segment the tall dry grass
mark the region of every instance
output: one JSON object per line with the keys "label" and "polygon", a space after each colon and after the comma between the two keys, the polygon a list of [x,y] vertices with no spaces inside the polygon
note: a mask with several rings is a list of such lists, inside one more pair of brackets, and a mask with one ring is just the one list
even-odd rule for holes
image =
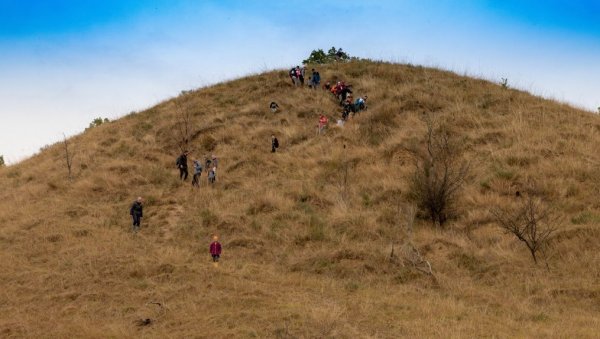
{"label": "tall dry grass", "polygon": [[[314,135],[319,112],[337,116],[340,108],[326,92],[292,88],[284,71],[270,72],[185,94],[148,110],[86,131],[70,140],[75,153],[73,181],[68,180],[61,145],[52,145],[27,161],[0,170],[0,337],[459,337],[596,337],[600,326],[600,226],[599,120],[596,115],[487,82],[429,68],[368,62],[355,62],[320,68],[322,78],[351,82],[356,95],[369,95],[369,108],[341,128],[330,127],[324,136]],[[411,150],[423,146],[426,128],[420,117],[423,113],[434,114],[460,141],[472,170],[457,206],[459,214],[445,230],[432,228],[426,220],[416,220],[413,243],[432,265],[434,277],[418,272],[401,260],[389,260],[392,244],[401,244],[407,236],[402,209],[407,204],[414,161]],[[542,199],[565,218],[546,258],[551,270],[534,265],[522,245],[495,226],[489,208],[513,202],[516,191]],[[204,172],[199,191],[179,182],[174,163],[177,153],[177,102],[192,115],[191,157],[198,158],[214,153],[220,158],[217,185],[208,188]],[[140,194],[146,201],[141,233],[131,235],[128,206]],[[219,267],[213,266],[206,250],[212,233],[218,233],[225,248]],[[270,154],[270,135],[276,134],[282,146],[277,154]],[[270,101],[278,101],[281,111],[273,115],[268,108]],[[137,319],[152,319],[150,326],[136,326]]]}

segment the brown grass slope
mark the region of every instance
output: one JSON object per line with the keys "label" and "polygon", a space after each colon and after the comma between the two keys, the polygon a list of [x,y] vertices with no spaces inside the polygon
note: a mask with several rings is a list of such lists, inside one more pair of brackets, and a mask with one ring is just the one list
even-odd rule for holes
{"label": "brown grass slope", "polygon": [[[350,62],[321,68],[322,79],[342,79],[352,84],[356,94],[368,94],[370,107],[341,129],[331,128],[323,137],[314,136],[318,113],[337,114],[338,106],[326,92],[291,88],[285,71],[274,71],[191,92],[147,110],[92,129],[69,140],[75,154],[73,181],[68,181],[61,144],[51,145],[29,160],[0,170],[0,337],[276,337],[299,338],[326,337],[358,338],[435,337],[596,337],[600,331],[600,151],[600,121],[596,115],[483,81],[429,68],[368,62]],[[459,141],[472,168],[460,201],[458,217],[441,230],[420,219],[415,224],[414,243],[433,267],[434,279],[398,261],[388,260],[392,242],[398,246],[405,240],[404,219],[397,207],[406,203],[414,160],[409,150],[424,144],[426,127],[420,116],[426,113],[445,123]],[[490,207],[512,203],[516,189],[542,198],[563,217],[548,258],[549,269],[534,266],[524,246],[499,230],[489,213]],[[216,187],[207,188],[205,172],[199,192],[178,181],[175,166],[178,107],[192,115],[192,158],[214,152],[221,158]],[[128,208],[138,194],[146,198],[145,217],[140,234],[131,235]],[[220,233],[225,252],[219,267],[213,266],[206,251],[211,233]],[[280,153],[270,154],[270,133],[280,137]],[[272,99],[283,108],[274,115],[267,108]],[[137,326],[137,319],[153,319],[149,326]],[[347,184],[343,179],[344,164],[348,164]]]}

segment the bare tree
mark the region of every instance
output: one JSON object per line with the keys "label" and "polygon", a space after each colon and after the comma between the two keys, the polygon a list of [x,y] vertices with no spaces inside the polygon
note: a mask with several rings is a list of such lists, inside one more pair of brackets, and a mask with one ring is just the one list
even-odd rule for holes
{"label": "bare tree", "polygon": [[65,158],[68,171],[68,176],[69,180],[72,180],[72,169],[73,159],[75,155],[75,153],[74,152],[69,150],[69,145],[65,134],[63,132],[64,141],[63,141],[65,153]]}
{"label": "bare tree", "polygon": [[528,197],[515,208],[503,208],[497,207],[491,210],[491,212],[499,226],[507,233],[513,234],[515,237],[526,245],[535,263],[538,264],[538,251],[542,253],[545,260],[545,249],[550,239],[557,229],[556,225],[557,219],[553,216],[548,207],[544,206],[540,200]]}
{"label": "bare tree", "polygon": [[469,171],[468,163],[460,160],[459,147],[451,141],[450,133],[443,127],[437,127],[435,122],[429,114],[423,118],[427,125],[426,146],[426,152],[417,157],[412,182],[411,196],[419,208],[427,214],[433,224],[442,226],[453,213],[455,201]]}
{"label": "bare tree", "polygon": [[191,118],[192,116],[188,109],[183,108],[180,103],[176,103],[177,111],[177,136],[178,146],[181,152],[188,150],[192,126],[191,125]]}

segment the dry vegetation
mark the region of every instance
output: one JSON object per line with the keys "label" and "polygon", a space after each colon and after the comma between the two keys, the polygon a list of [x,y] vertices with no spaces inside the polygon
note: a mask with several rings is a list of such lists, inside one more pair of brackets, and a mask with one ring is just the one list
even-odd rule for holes
{"label": "dry vegetation", "polygon": [[[318,113],[334,114],[339,109],[327,93],[292,88],[285,71],[271,72],[188,93],[143,112],[95,127],[68,141],[76,155],[69,181],[62,144],[51,145],[29,160],[0,170],[0,337],[270,337],[293,338],[332,337],[360,338],[435,337],[597,337],[600,332],[600,155],[600,120],[596,115],[495,84],[423,67],[364,62],[354,62],[321,68],[322,79],[344,79],[353,85],[355,93],[369,95],[369,108],[341,129],[331,127],[324,136],[314,136]],[[412,227],[409,199],[416,152],[425,145],[427,129],[421,115],[432,114],[461,145],[461,158],[471,166],[452,218],[440,229],[420,213]],[[514,204],[517,192],[540,199],[563,218],[546,249],[548,267],[534,264],[526,247],[498,227],[490,209]],[[190,114],[189,145],[193,158],[214,152],[221,158],[216,187],[207,188],[205,172],[199,192],[179,183],[174,162],[179,151],[178,128],[182,114]],[[141,233],[130,234],[129,205],[140,194],[147,199]],[[207,252],[211,233],[219,233],[225,250],[219,267],[214,267]],[[433,276],[416,266],[413,253],[431,264]],[[270,134],[279,136],[280,153],[270,154]],[[272,115],[267,105],[274,99],[283,109]],[[146,327],[140,319],[152,319]]]}

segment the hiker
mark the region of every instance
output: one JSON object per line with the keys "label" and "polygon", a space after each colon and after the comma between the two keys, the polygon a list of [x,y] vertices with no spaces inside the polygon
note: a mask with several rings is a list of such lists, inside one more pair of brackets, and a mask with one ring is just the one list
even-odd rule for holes
{"label": "hiker", "polygon": [[212,163],[213,167],[217,168],[218,166],[218,160],[216,156],[216,155],[213,154],[212,157]]}
{"label": "hiker", "polygon": [[218,262],[222,251],[222,247],[220,243],[218,241],[218,237],[217,235],[213,235],[213,240],[210,245],[209,247],[209,251],[212,257],[213,261],[214,262]]}
{"label": "hiker", "polygon": [[275,135],[272,135],[271,142],[272,149],[272,153],[275,153],[277,148],[279,147],[279,143],[277,137],[276,139]]}
{"label": "hiker", "polygon": [[327,81],[323,86],[323,90],[330,91],[331,91],[332,86],[331,85],[330,81]]}
{"label": "hiker", "polygon": [[342,104],[346,101],[348,94],[352,93],[352,91],[349,87],[344,84],[338,94],[340,97],[340,104]]}
{"label": "hiker", "polygon": [[132,228],[133,232],[137,232],[140,228],[140,225],[143,214],[142,197],[138,197],[134,203],[132,205],[130,209],[130,215],[132,216],[133,222]]}
{"label": "hiker", "polygon": [[316,72],[314,68],[310,71],[312,72],[310,79],[309,86],[310,87],[313,89],[317,89],[320,83],[320,76],[318,72]]}
{"label": "hiker", "polygon": [[296,86],[297,84],[297,77],[296,68],[292,67],[292,68],[289,72],[289,76],[291,80],[293,85]]}
{"label": "hiker", "polygon": [[209,168],[210,170],[211,164],[212,161],[208,158],[210,157],[205,157],[205,167],[208,171]]}
{"label": "hiker", "polygon": [[314,71],[313,69],[313,76],[312,74],[313,80],[313,88],[316,89],[319,87],[321,78],[320,79],[320,75],[318,71]]}
{"label": "hiker", "polygon": [[366,101],[368,97],[368,96],[363,97],[358,97],[355,102],[354,104],[355,108],[356,111],[359,112],[363,110],[366,110],[367,106],[366,105]]}
{"label": "hiker", "polygon": [[269,107],[272,112],[273,113],[278,112],[276,111],[280,108],[279,107],[277,103],[273,101],[274,102],[271,102]]}
{"label": "hiker", "polygon": [[202,170],[203,170],[202,166],[198,160],[195,160],[193,161],[194,165],[194,173],[192,181],[192,186],[200,187],[199,186],[199,179],[201,176]]}
{"label": "hiker", "polygon": [[301,71],[299,66],[296,66],[294,70],[295,74],[295,86],[300,86],[300,85],[302,81],[302,84],[304,79],[301,80],[300,78],[301,76]]}
{"label": "hiker", "polygon": [[188,175],[188,170],[187,159],[188,151],[186,150],[177,158],[176,163],[180,171],[180,179],[184,181],[187,179]]}
{"label": "hiker", "polygon": [[208,175],[208,183],[210,184],[214,184],[216,180],[216,167],[213,167],[213,168],[209,170]]}
{"label": "hiker", "polygon": [[322,114],[320,114],[318,126],[318,134],[321,135],[326,126],[328,122],[328,118]]}
{"label": "hiker", "polygon": [[304,84],[306,68],[304,65],[300,70],[300,74],[299,77],[301,86],[304,86]]}

